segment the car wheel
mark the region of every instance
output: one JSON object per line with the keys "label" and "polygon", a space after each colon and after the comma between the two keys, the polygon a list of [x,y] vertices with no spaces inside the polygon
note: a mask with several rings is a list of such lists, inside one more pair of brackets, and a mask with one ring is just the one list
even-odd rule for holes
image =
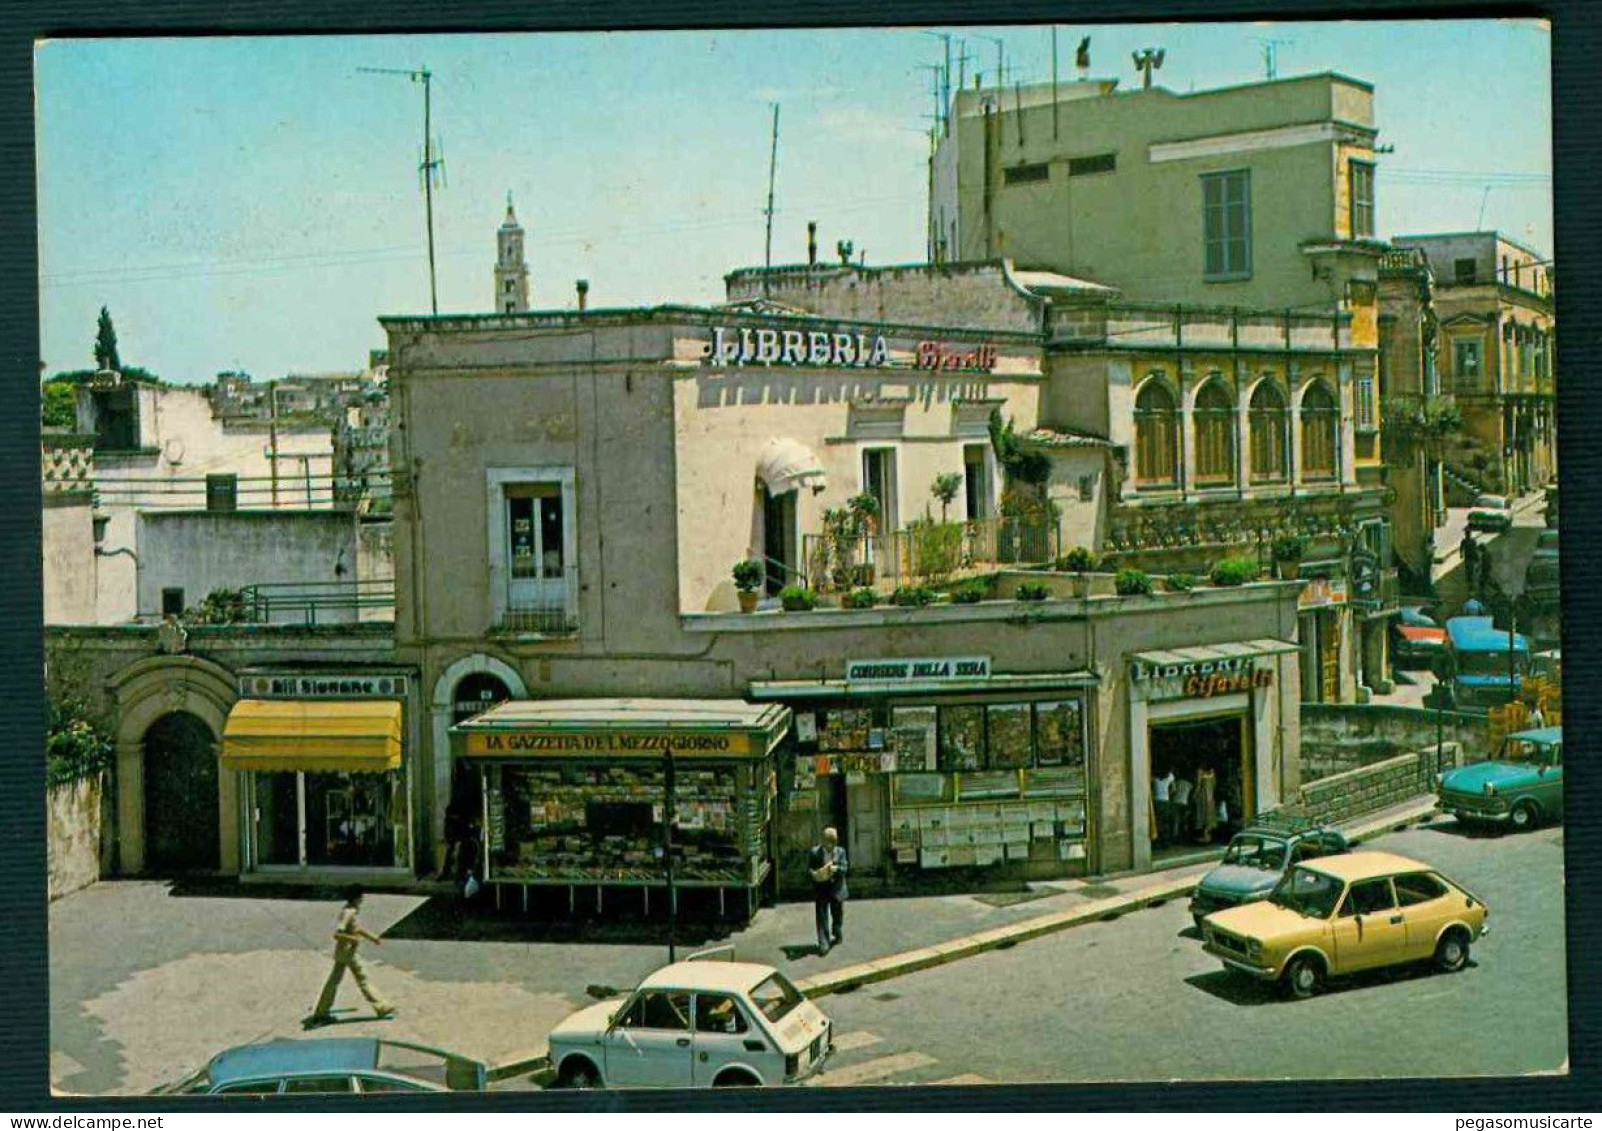
{"label": "car wheel", "polygon": [[1434,959],[1436,966],[1444,972],[1457,972],[1465,967],[1469,959],[1470,945],[1465,934],[1460,930],[1452,930],[1442,937],[1436,948]]}
{"label": "car wheel", "polygon": [[1294,999],[1305,999],[1312,997],[1319,989],[1323,980],[1323,970],[1321,964],[1311,956],[1303,955],[1294,959],[1287,967],[1283,977],[1286,990]]}
{"label": "car wheel", "polygon": [[557,1087],[566,1089],[585,1090],[599,1088],[601,1083],[598,1071],[588,1062],[581,1059],[564,1063],[557,1081]]}
{"label": "car wheel", "polygon": [[713,1086],[718,1088],[733,1087],[750,1087],[757,1086],[758,1081],[747,1073],[741,1072],[730,1072],[718,1077],[714,1082]]}
{"label": "car wheel", "polygon": [[1528,802],[1521,802],[1514,807],[1511,814],[1511,826],[1518,831],[1525,831],[1533,827],[1536,823],[1537,814],[1534,805]]}

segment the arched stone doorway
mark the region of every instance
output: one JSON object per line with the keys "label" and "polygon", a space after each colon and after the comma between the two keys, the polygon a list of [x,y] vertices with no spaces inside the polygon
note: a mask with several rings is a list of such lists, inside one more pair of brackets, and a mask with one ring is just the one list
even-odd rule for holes
{"label": "arched stone doorway", "polygon": [[436,678],[431,706],[431,734],[432,796],[430,829],[433,837],[432,850],[436,868],[443,867],[445,813],[452,793],[454,765],[449,733],[451,726],[507,698],[522,699],[528,696],[526,684],[518,670],[502,660],[480,653],[464,656],[450,665]]}
{"label": "arched stone doorway", "polygon": [[[212,758],[216,758],[216,736],[220,736],[237,695],[233,673],[219,664],[190,655],[164,656],[143,658],[115,674],[107,681],[116,710],[116,816],[117,873],[136,876],[146,871],[146,735],[160,720],[176,713],[198,718],[212,737]],[[213,830],[215,849],[213,866],[228,874],[238,873],[239,865],[237,774],[217,773],[211,813],[202,817],[190,812],[184,819],[205,820]]]}
{"label": "arched stone doorway", "polygon": [[178,711],[159,716],[146,731],[143,740],[144,774],[144,836],[147,870],[157,874],[215,870],[219,867],[219,784],[217,738],[203,719],[188,712]]}

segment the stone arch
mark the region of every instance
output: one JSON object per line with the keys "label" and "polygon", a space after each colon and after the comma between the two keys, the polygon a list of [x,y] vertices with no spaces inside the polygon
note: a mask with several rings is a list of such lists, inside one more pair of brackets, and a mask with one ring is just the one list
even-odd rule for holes
{"label": "stone arch", "polygon": [[476,674],[493,675],[504,683],[514,699],[528,698],[527,686],[520,672],[513,666],[494,656],[475,652],[459,658],[446,667],[435,680],[430,703],[430,757],[432,787],[429,825],[436,868],[443,866],[445,809],[451,793],[453,762],[449,731],[451,724],[455,689],[463,678]]}
{"label": "stone arch", "polygon": [[[106,682],[115,707],[116,795],[118,873],[139,874],[145,870],[145,796],[144,735],[157,720],[174,712],[193,715],[207,726],[220,744],[228,714],[238,696],[233,672],[213,662],[188,655],[147,657],[121,670]],[[236,775],[219,772],[218,793],[219,863],[222,872],[235,875],[239,869],[238,796]]]}

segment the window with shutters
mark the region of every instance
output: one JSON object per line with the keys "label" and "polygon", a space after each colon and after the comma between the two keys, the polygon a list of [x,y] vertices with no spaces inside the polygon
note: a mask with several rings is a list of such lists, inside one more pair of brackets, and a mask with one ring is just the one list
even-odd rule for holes
{"label": "window with shutters", "polygon": [[1249,409],[1249,426],[1251,453],[1250,480],[1263,483],[1282,482],[1289,478],[1290,450],[1289,416],[1285,396],[1272,381],[1265,380],[1259,384],[1252,396]]}
{"label": "window with shutters", "polygon": [[1353,239],[1373,237],[1375,230],[1374,222],[1375,206],[1375,166],[1370,162],[1349,161],[1350,227]]}
{"label": "window with shutters", "polygon": [[1236,464],[1235,454],[1236,422],[1234,398],[1222,380],[1216,378],[1209,381],[1198,393],[1193,414],[1196,449],[1196,479],[1200,486],[1217,486],[1234,484]]}
{"label": "window with shutters", "polygon": [[1334,396],[1323,382],[1315,382],[1305,393],[1302,400],[1301,421],[1302,443],[1302,478],[1307,481],[1328,480],[1336,479],[1338,468],[1338,406]]}
{"label": "window with shutters", "polygon": [[1202,175],[1204,231],[1204,280],[1223,281],[1248,278],[1251,274],[1250,177],[1248,169]]}
{"label": "window with shutters", "polygon": [[1141,488],[1175,487],[1179,480],[1179,417],[1173,396],[1161,381],[1152,379],[1147,381],[1137,397],[1135,412],[1136,452],[1136,487]]}

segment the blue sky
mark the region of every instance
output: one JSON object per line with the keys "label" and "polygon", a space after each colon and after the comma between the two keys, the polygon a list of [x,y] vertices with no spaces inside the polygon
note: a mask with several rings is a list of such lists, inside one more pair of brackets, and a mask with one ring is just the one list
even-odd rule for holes
{"label": "blue sky", "polygon": [[[804,260],[806,220],[817,219],[824,252],[845,237],[874,265],[923,259],[929,77],[920,67],[942,57],[940,40],[917,29],[869,30],[51,41],[36,51],[42,355],[48,371],[89,366],[97,309],[111,307],[124,360],[178,381],[209,381],[218,370],[241,367],[260,377],[358,368],[385,341],[376,316],[429,309],[420,186],[421,88],[400,77],[359,74],[357,67],[429,67],[434,73],[434,134],[443,141],[447,183],[435,196],[441,313],[490,309],[495,234],[509,189],[526,230],[535,306],[570,306],[575,278],[589,278],[594,306],[720,301],[726,271],[762,261],[771,102],[782,104],[773,260]],[[1137,84],[1129,52],[1147,44],[1168,49],[1158,82],[1178,92],[1262,79],[1264,38],[1277,38],[1280,77],[1333,69],[1375,83],[1380,142],[1396,149],[1382,160],[1378,194],[1380,233],[1473,229],[1480,220],[1544,251],[1552,250],[1549,29],[1533,21],[1416,21],[1393,23],[1064,26],[1058,31],[1062,76],[1071,79],[1078,37],[1091,35],[1092,74]],[[1002,38],[1011,82],[1050,80],[1050,29],[1043,27],[957,28],[989,82]]]}

